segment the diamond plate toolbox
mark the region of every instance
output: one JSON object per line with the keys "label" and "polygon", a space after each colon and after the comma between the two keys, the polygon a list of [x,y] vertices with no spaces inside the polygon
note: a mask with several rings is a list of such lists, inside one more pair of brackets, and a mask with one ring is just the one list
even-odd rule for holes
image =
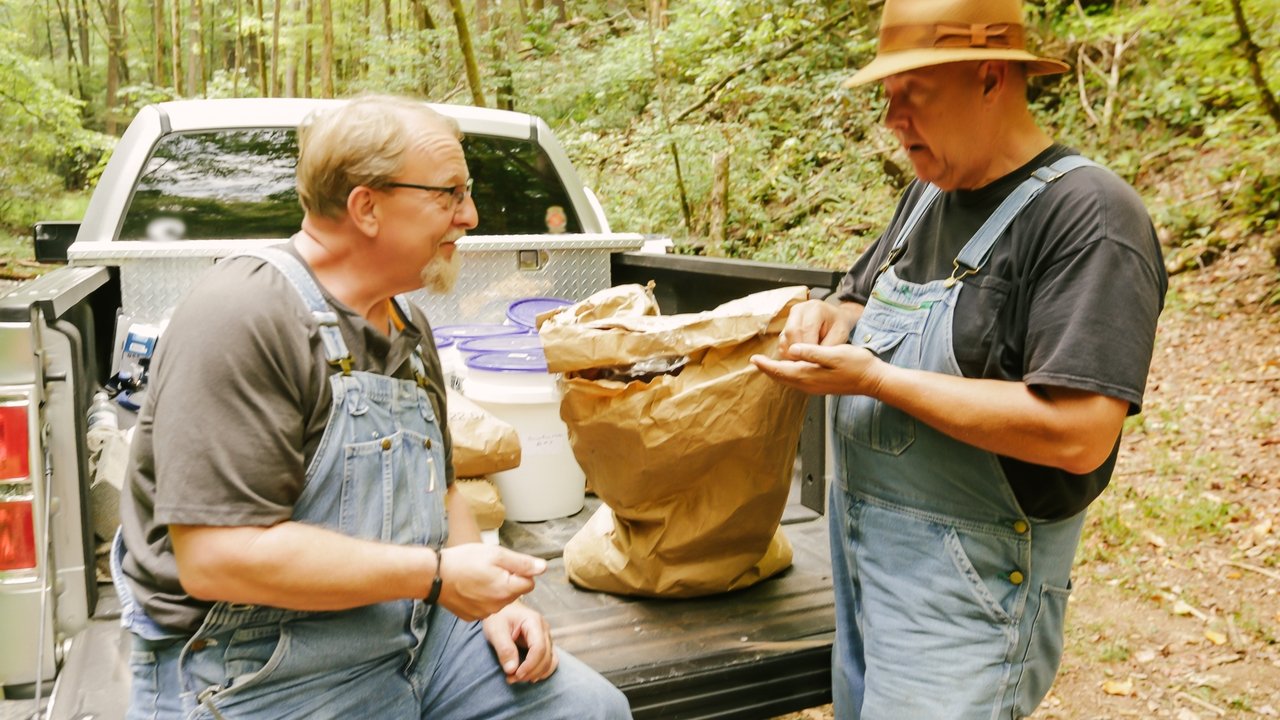
{"label": "diamond plate toolbox", "polygon": [[[555,297],[578,301],[610,285],[610,254],[642,248],[644,240],[640,234],[612,233],[551,236],[489,236],[464,238],[457,243],[461,262],[458,282],[450,294],[435,294],[420,290],[407,296],[422,308],[433,325],[504,321],[506,309],[511,302],[530,297]],[[69,253],[74,263],[116,266],[120,272],[123,312],[137,322],[157,323],[165,319],[203,273],[221,258],[280,242],[232,240],[153,243],[121,241],[73,245]]]}

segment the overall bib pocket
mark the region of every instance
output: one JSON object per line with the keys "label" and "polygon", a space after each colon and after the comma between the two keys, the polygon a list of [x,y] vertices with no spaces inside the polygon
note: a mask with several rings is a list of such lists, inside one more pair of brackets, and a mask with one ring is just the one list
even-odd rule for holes
{"label": "overall bib pocket", "polygon": [[[865,395],[838,396],[834,411],[834,429],[841,437],[878,451],[898,456],[911,445],[915,436],[914,418],[902,411]],[[910,355],[913,345],[918,353],[918,336],[908,332],[867,331],[860,325],[855,331],[855,344],[865,347],[887,362],[894,363],[894,357],[900,353]],[[918,358],[914,358],[909,367],[913,366]]]}
{"label": "overall bib pocket", "polygon": [[345,534],[363,539],[390,543],[394,525],[396,475],[404,473],[404,433],[396,432],[385,436],[362,442],[350,443],[344,446],[339,515],[339,530]]}
{"label": "overall bib pocket", "polygon": [[443,539],[445,523],[445,497],[447,478],[445,471],[441,446],[438,439],[405,429],[402,433],[404,444],[404,451],[402,459],[410,468],[416,468],[424,477],[406,481],[412,483],[408,496],[410,501],[405,508],[396,508],[392,537],[396,543],[437,544]]}

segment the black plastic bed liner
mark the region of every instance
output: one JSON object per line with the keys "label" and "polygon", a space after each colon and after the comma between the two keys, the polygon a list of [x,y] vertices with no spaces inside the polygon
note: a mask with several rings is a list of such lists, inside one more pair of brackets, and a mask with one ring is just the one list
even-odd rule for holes
{"label": "black plastic bed liner", "polygon": [[568,582],[558,550],[587,519],[599,502],[590,498],[586,509],[571,518],[543,523],[507,523],[502,529],[502,545],[548,558],[551,566],[525,601],[548,617],[557,644],[606,676],[629,697],[635,718],[766,718],[831,702],[830,669],[834,616],[826,519],[794,503],[784,518],[785,530],[796,552],[793,567],[749,589],[706,598],[679,600],[635,599],[577,589]]}

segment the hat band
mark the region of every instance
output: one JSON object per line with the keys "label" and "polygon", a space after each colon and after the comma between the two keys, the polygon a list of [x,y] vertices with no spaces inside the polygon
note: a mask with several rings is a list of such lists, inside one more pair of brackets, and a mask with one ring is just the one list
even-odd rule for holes
{"label": "hat band", "polygon": [[880,53],[927,48],[980,48],[1025,49],[1025,37],[1022,25],[1005,23],[989,24],[937,23],[936,24],[900,25],[883,27],[880,32]]}

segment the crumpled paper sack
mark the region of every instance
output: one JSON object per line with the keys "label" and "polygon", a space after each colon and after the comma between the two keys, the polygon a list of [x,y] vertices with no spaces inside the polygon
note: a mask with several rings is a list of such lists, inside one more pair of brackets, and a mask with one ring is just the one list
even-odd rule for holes
{"label": "crumpled paper sack", "polygon": [[[539,317],[539,329],[550,371],[564,373],[561,410],[576,458],[604,505],[565,546],[563,557],[570,580],[580,587],[625,595],[693,597],[748,587],[789,567],[793,549],[781,529],[807,396],[774,382],[748,361],[752,354],[777,355],[777,338],[792,307],[809,296],[801,285],[753,294],[704,313],[660,316],[650,289],[630,284],[605,290],[578,304]],[[659,367],[678,366],[679,372],[635,373],[640,379],[626,379],[627,367],[657,359]]]}
{"label": "crumpled paper sack", "polygon": [[500,528],[505,519],[505,507],[495,484],[487,478],[456,478],[455,483],[456,488],[467,501],[474,514],[478,530],[492,530]]}
{"label": "crumpled paper sack", "polygon": [[447,415],[452,444],[452,459],[456,478],[478,477],[518,467],[521,461],[521,447],[518,433],[512,425],[498,418],[451,388],[446,388]]}

